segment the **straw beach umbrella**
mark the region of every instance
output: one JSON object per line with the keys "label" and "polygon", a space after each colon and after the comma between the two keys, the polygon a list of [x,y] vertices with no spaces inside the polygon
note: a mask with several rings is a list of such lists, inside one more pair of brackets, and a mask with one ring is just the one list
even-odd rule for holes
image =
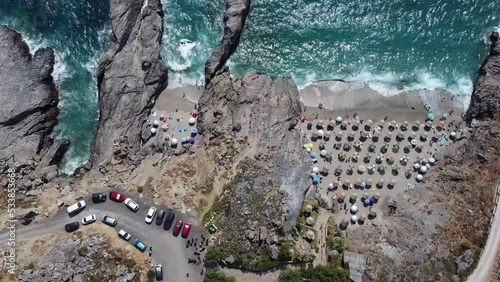
{"label": "straw beach umbrella", "polygon": [[341,199],[345,199],[346,197],[346,195],[343,191],[342,194],[341,192],[339,196],[340,198]]}
{"label": "straw beach umbrella", "polygon": [[360,186],[362,182],[362,180],[361,179],[357,179],[355,182],[356,187],[357,186]]}
{"label": "straw beach umbrella", "polygon": [[324,124],[323,120],[319,120],[317,123],[316,127],[318,128],[316,129],[323,129],[324,125]]}
{"label": "straw beach umbrella", "polygon": [[362,214],[359,216],[359,221],[362,222],[364,222],[366,219],[366,215]]}
{"label": "straw beach umbrella", "polygon": [[313,231],[309,230],[308,232],[307,230],[306,237],[307,239],[312,241],[313,239],[314,241],[315,236]]}
{"label": "straw beach umbrella", "polygon": [[311,213],[313,209],[314,208],[310,205],[306,205],[305,207],[305,211],[308,213]]}
{"label": "straw beach umbrella", "polygon": [[348,179],[346,179],[343,184],[343,186],[348,187],[350,187],[351,183],[352,182]]}
{"label": "straw beach umbrella", "polygon": [[348,124],[347,120],[344,120],[343,122],[342,120],[341,127],[342,130],[346,130],[348,125]]}
{"label": "straw beach umbrella", "polygon": [[362,199],[363,198],[365,200],[370,198],[369,193],[368,192],[364,192],[363,195]]}
{"label": "straw beach umbrella", "polygon": [[358,173],[362,174],[366,171],[366,167],[363,165],[359,165],[358,168]]}
{"label": "straw beach umbrella", "polygon": [[351,201],[356,201],[358,199],[358,195],[355,193],[354,193],[349,197]]}
{"label": "straw beach umbrella", "polygon": [[340,224],[342,226],[347,226],[348,225],[348,221],[345,219],[341,219]]}
{"label": "straw beach umbrella", "polygon": [[375,192],[373,196],[377,201],[380,197],[380,193],[378,192],[377,192],[376,193]]}
{"label": "straw beach umbrella", "polygon": [[372,217],[372,219],[376,217],[377,216],[377,212],[373,209],[371,209],[369,215],[371,219]]}
{"label": "straw beach umbrella", "polygon": [[384,179],[380,179],[377,183],[377,186],[382,187],[383,187],[385,182]]}
{"label": "straw beach umbrella", "polygon": [[314,218],[312,217],[308,217],[307,216],[306,221],[307,224],[312,226],[314,223]]}
{"label": "straw beach umbrella", "polygon": [[370,177],[366,182],[367,186],[370,187],[373,183],[373,181]]}
{"label": "straw beach umbrella", "polygon": [[330,120],[328,123],[327,130],[331,130],[330,131],[334,129],[336,125],[336,122],[334,120]]}

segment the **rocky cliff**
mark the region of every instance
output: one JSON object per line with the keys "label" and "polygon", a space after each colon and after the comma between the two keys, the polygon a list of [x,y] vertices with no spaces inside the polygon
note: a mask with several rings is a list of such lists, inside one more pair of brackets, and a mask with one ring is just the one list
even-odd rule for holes
{"label": "rocky cliff", "polygon": [[[224,68],[217,73],[207,86],[199,102],[200,109],[199,128],[203,135],[208,150],[226,144],[231,145],[231,157],[234,176],[224,189],[217,203],[221,213],[216,225],[221,227],[223,234],[221,246],[226,253],[246,262],[245,266],[259,268],[254,252],[261,254],[266,258],[270,256],[277,259],[276,234],[279,230],[285,231],[295,225],[295,220],[299,214],[304,196],[310,184],[307,177],[309,165],[306,154],[301,150],[300,133],[295,127],[300,118],[301,113],[298,89],[290,77],[274,80],[257,73],[248,73],[240,80],[234,80],[230,77],[228,69]],[[265,249],[257,251],[259,245]]]}
{"label": "rocky cliff", "polygon": [[475,82],[473,94],[471,98],[470,105],[466,113],[465,119],[469,125],[472,121],[472,119],[482,120],[489,119],[498,119],[498,115],[500,112],[500,100],[499,96],[500,84],[500,45],[498,44],[499,36],[499,32],[493,32],[490,36],[491,43],[489,56],[484,61],[479,70],[477,78]]}
{"label": "rocky cliff", "polygon": [[6,161],[16,167],[31,165],[37,166],[43,156],[47,155],[44,161],[44,166],[58,164],[68,144],[67,141],[58,142],[48,155],[47,153],[54,142],[50,135],[57,123],[59,94],[52,76],[54,65],[54,54],[51,48],[44,48],[37,50],[32,56],[28,46],[23,40],[21,34],[5,26],[0,26],[0,86],[0,102],[2,106],[0,113],[0,161]]}
{"label": "rocky cliff", "polygon": [[161,58],[160,47],[163,30],[163,12],[160,0],[137,1],[133,0],[111,0],[111,16],[113,31],[110,37],[108,50],[100,61],[98,71],[99,109],[99,126],[93,143],[92,158],[94,165],[103,166],[109,162],[113,154],[113,144],[124,143],[128,150],[120,153],[122,157],[133,159],[140,149],[141,144],[150,137],[149,131],[142,130],[146,117],[156,98],[167,83],[167,70]]}
{"label": "rocky cliff", "polygon": [[398,194],[387,204],[397,208],[395,213],[381,218],[378,224],[359,229],[347,230],[349,249],[366,255],[370,258],[371,268],[365,274],[367,279],[378,281],[463,281],[474,268],[476,259],[485,243],[494,200],[494,186],[500,174],[500,61],[497,42],[499,34],[493,33],[491,37],[492,42],[489,53],[482,66],[476,79],[470,105],[465,118],[470,127],[462,127],[463,137],[441,152],[436,157],[440,165],[439,169],[431,171],[428,175],[425,184]]}
{"label": "rocky cliff", "polygon": [[207,85],[212,77],[213,77],[218,70],[222,69],[229,58],[236,50],[238,46],[240,38],[244,28],[245,22],[250,10],[251,0],[227,0],[224,16],[224,34],[219,46],[213,50],[211,56],[205,65],[205,85]]}

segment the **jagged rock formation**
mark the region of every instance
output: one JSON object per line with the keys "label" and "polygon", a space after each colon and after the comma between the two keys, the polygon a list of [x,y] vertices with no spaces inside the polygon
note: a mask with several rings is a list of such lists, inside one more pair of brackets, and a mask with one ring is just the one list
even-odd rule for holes
{"label": "jagged rock formation", "polygon": [[[277,229],[287,230],[295,225],[295,221],[300,212],[302,201],[309,185],[308,176],[309,163],[301,148],[299,131],[294,128],[300,118],[301,113],[298,90],[291,77],[273,80],[264,75],[249,72],[240,80],[232,80],[228,71],[225,67],[215,75],[208,85],[199,102],[200,114],[198,128],[203,134],[208,148],[240,140],[245,144],[233,150],[235,173],[233,179],[225,188],[219,200],[222,212],[217,224],[223,229],[222,245],[226,254],[241,258],[256,250],[259,243],[267,242],[268,252],[263,253],[266,258],[276,247],[272,240]],[[253,262],[249,261],[250,268]]]}
{"label": "jagged rock formation", "polygon": [[205,65],[205,85],[208,85],[209,82],[218,70],[222,69],[229,58],[236,50],[238,46],[240,38],[244,28],[245,22],[250,10],[251,0],[227,0],[226,5],[226,9],[224,15],[224,35],[219,46],[213,50],[210,58]]}
{"label": "jagged rock formation", "polygon": [[[36,266],[30,265],[24,260],[25,266],[21,268],[17,276],[18,281],[27,282],[48,282],[69,281],[73,282],[92,281],[100,281],[104,279],[123,282],[132,281],[140,276],[133,271],[136,269],[129,269],[123,264],[127,257],[121,250],[110,249],[110,239],[100,234],[92,234],[88,237],[83,239],[78,239],[76,236],[72,237],[59,238],[56,245],[51,246],[44,253],[43,260],[36,261]],[[129,259],[129,265],[134,261]]]}
{"label": "jagged rock formation", "polygon": [[111,0],[111,16],[113,28],[108,49],[100,62],[98,72],[99,106],[99,126],[93,144],[92,160],[94,165],[105,166],[110,160],[113,154],[113,143],[125,143],[128,150],[127,152],[120,151],[121,157],[133,158],[138,151],[142,143],[147,140],[150,136],[148,131],[142,130],[146,117],[156,98],[165,86],[167,79],[167,70],[161,58],[160,47],[163,30],[163,12],[160,0],[137,1],[133,0]]}
{"label": "jagged rock formation", "polygon": [[[59,94],[52,77],[52,73],[54,66],[54,54],[51,48],[43,48],[36,51],[34,55],[30,54],[29,47],[23,40],[21,34],[5,26],[0,26],[0,86],[0,103],[2,107],[0,114],[0,161],[6,161],[16,168],[28,165],[38,166],[37,162],[45,155],[43,166],[57,164],[61,159],[68,145],[67,140],[54,143],[50,135],[57,123]],[[49,149],[54,144],[53,148]]]}
{"label": "jagged rock formation", "polygon": [[490,36],[491,43],[489,56],[484,61],[479,70],[477,78],[474,85],[474,95],[472,95],[469,107],[466,114],[465,119],[469,125],[474,118],[482,120],[487,119],[497,118],[500,111],[500,100],[498,97],[500,89],[500,45],[498,44],[499,34],[498,32],[493,32]]}
{"label": "jagged rock formation", "polygon": [[346,231],[350,250],[362,253],[370,258],[371,266],[365,273],[367,277],[376,277],[375,281],[445,281],[464,280],[475,267],[472,257],[477,257],[486,241],[489,222],[492,212],[494,187],[500,172],[500,70],[498,46],[498,34],[492,33],[490,53],[481,67],[475,83],[470,105],[465,118],[470,127],[462,126],[463,136],[436,156],[440,167],[427,174],[425,184],[395,195],[391,203],[398,208],[394,215],[381,217],[376,224]]}

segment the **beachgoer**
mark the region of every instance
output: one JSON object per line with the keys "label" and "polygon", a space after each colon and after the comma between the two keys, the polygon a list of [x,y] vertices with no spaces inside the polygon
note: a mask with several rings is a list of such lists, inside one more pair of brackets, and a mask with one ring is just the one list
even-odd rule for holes
{"label": "beachgoer", "polygon": [[320,115],[316,114],[315,119],[318,119],[318,116]]}

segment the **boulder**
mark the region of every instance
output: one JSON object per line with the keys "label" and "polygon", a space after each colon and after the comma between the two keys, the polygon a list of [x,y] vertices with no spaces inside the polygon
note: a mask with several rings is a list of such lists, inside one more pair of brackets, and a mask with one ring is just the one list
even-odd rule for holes
{"label": "boulder", "polygon": [[279,250],[278,246],[274,245],[270,245],[269,248],[269,257],[274,260],[278,259],[279,254]]}
{"label": "boulder", "polygon": [[456,274],[459,274],[464,272],[465,271],[472,265],[473,261],[472,251],[469,249],[467,249],[463,254],[456,258],[455,262],[457,267],[457,271]]}
{"label": "boulder", "polygon": [[332,207],[332,200],[328,197],[322,193],[318,193],[318,202],[319,206],[325,209],[330,210]]}

